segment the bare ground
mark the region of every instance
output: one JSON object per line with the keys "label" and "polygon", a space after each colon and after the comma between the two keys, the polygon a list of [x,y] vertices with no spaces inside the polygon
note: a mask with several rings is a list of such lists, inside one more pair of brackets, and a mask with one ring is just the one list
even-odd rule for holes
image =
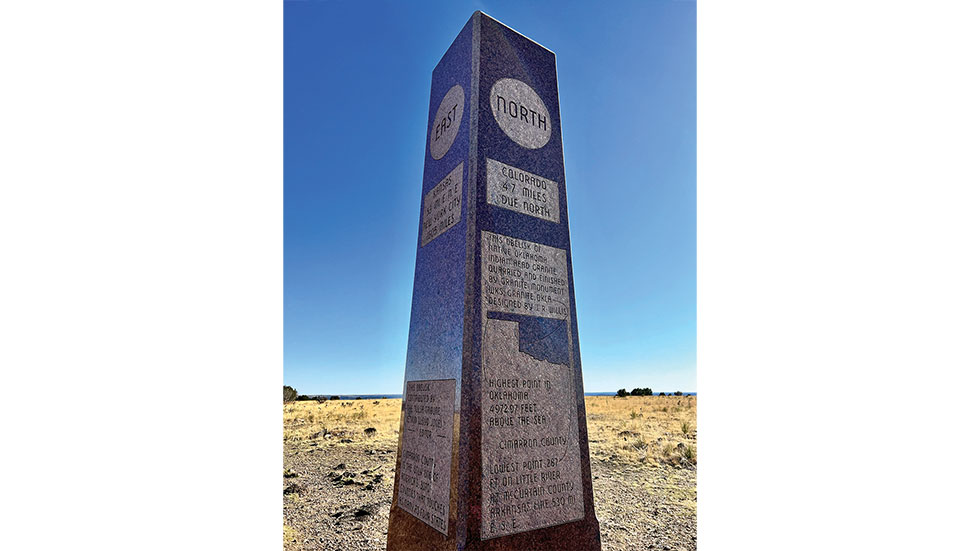
{"label": "bare ground", "polygon": [[[385,549],[389,511],[393,489],[396,448],[390,439],[373,439],[344,443],[334,442],[340,438],[328,435],[307,440],[287,440],[284,444],[283,506],[284,514],[284,547],[287,551],[300,550],[336,551]],[[640,463],[621,458],[600,456],[593,453],[592,463],[596,510],[601,532],[603,549],[607,551],[660,550],[696,550],[696,466]]]}

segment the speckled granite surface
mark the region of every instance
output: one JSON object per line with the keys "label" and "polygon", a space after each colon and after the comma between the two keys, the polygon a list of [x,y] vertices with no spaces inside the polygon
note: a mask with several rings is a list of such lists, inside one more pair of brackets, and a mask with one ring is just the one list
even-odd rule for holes
{"label": "speckled granite surface", "polygon": [[[453,380],[456,385],[451,448],[437,445],[443,426],[428,432],[426,423],[443,423],[434,397],[429,411],[423,398],[413,411],[402,410],[402,426],[387,543],[388,550],[600,550],[599,531],[594,505],[575,306],[555,57],[550,51],[478,11],[464,27],[433,72],[410,329],[405,381]],[[412,512],[398,506],[401,473],[412,479]],[[445,189],[447,176],[463,181],[458,193]],[[418,412],[425,416],[408,418],[415,434],[405,442],[406,417]]]}

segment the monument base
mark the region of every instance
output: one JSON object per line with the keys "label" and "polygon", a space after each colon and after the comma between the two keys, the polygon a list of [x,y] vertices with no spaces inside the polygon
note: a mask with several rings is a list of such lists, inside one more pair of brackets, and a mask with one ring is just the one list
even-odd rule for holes
{"label": "monument base", "polygon": [[[547,528],[486,540],[475,539],[463,542],[458,547],[454,538],[448,538],[396,506],[391,509],[389,524],[387,551],[523,551],[601,551],[599,528],[598,523],[594,516],[579,521]],[[454,523],[450,523],[450,529],[455,530]]]}

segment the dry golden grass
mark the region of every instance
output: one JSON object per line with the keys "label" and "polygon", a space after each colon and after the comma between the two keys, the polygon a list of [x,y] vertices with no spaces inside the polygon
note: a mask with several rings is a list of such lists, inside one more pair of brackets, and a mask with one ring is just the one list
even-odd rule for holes
{"label": "dry golden grass", "polygon": [[591,455],[596,459],[609,459],[646,464],[666,463],[676,465],[697,464],[696,450],[697,398],[693,396],[630,396],[621,398],[605,396],[585,396]]}
{"label": "dry golden grass", "polygon": [[[397,445],[401,403],[401,399],[382,399],[378,400],[332,400],[319,403],[315,401],[303,401],[283,404],[283,432],[284,440],[306,440],[323,437],[323,431],[329,432],[331,443],[341,444],[341,441],[347,439],[357,443],[369,440],[375,441],[380,445]],[[369,434],[364,431],[374,427],[375,432]]]}
{"label": "dry golden grass", "polygon": [[[592,459],[607,459],[639,464],[662,464],[683,465],[696,464],[697,397],[691,396],[631,396],[623,398],[604,396],[587,396],[585,399]],[[350,445],[371,441],[378,446],[397,446],[401,399],[383,399],[378,400],[337,400],[321,402],[306,401],[283,404],[284,440],[307,440],[324,437],[324,431],[328,432],[330,444],[344,445],[343,440],[351,440]],[[375,433],[364,433],[367,428],[375,428]]]}
{"label": "dry golden grass", "polygon": [[284,522],[283,527],[283,545],[285,550],[301,549],[300,544],[303,539],[302,535],[290,526]]}

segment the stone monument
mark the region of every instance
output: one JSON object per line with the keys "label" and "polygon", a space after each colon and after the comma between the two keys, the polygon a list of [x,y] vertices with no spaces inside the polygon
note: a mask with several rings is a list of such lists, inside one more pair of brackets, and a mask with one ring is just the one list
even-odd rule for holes
{"label": "stone monument", "polygon": [[594,505],[573,284],[555,54],[479,11],[468,21],[433,71],[414,285],[394,494],[390,515],[387,548],[392,551],[471,550],[600,550],[600,540]]}

